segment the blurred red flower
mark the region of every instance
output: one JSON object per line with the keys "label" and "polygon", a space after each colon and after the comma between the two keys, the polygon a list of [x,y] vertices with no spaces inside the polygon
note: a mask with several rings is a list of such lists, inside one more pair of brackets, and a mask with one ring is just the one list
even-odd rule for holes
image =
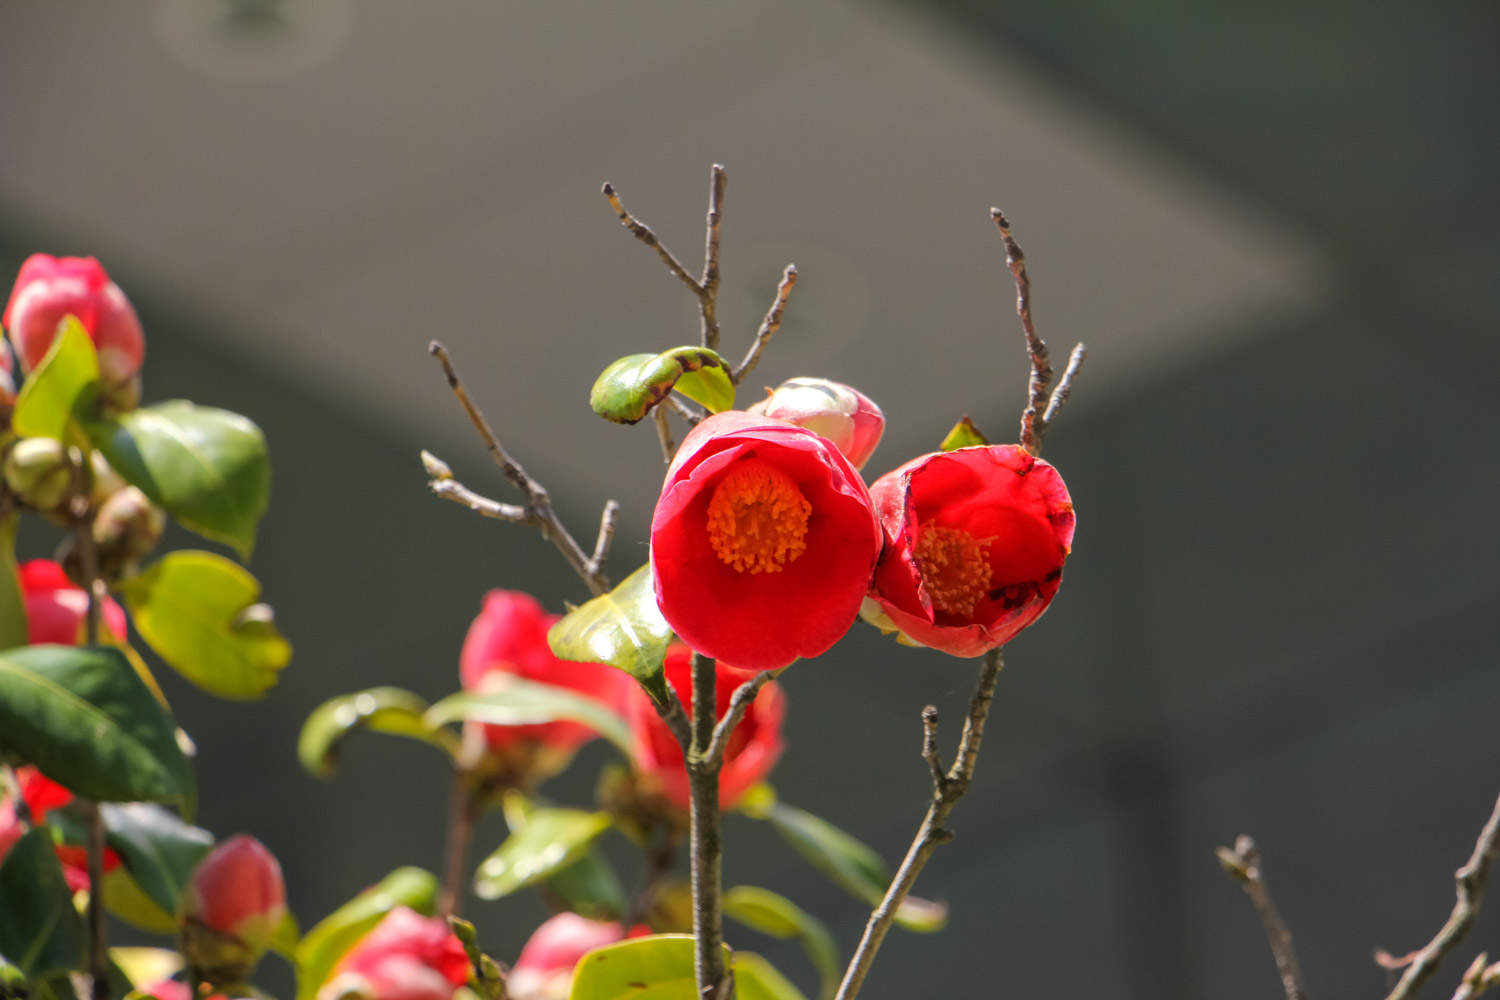
{"label": "blurred red flower", "polygon": [[320,989],[318,996],[324,1000],[357,991],[374,1000],[450,1000],[454,990],[468,980],[471,966],[461,943],[441,918],[426,918],[405,906],[393,909],[339,961],[332,979]]}
{"label": "blurred red flower", "polygon": [[39,253],[28,258],[20,269],[2,319],[25,372],[34,369],[44,358],[65,315],[74,315],[93,339],[98,355],[101,374],[106,381],[120,384],[138,373],[144,354],[144,338],[138,318],[127,298],[95,258],[57,257]]}
{"label": "blurred red flower", "polygon": [[[81,645],[86,637],[88,594],[71,581],[57,562],[38,559],[22,563],[19,568],[19,575],[28,621],[28,639],[30,644],[52,643],[66,645]],[[127,629],[125,613],[116,601],[106,598],[101,609],[102,640],[124,640]]]}
{"label": "blurred red flower", "polygon": [[[72,792],[43,775],[36,767],[28,765],[14,769],[19,791],[32,825],[44,825],[50,811],[66,806],[74,797]],[[56,845],[55,850],[63,869],[63,875],[70,889],[75,892],[89,889],[89,883],[86,847],[76,845]],[[0,860],[26,831],[15,801],[0,801]],[[107,873],[119,867],[122,858],[111,848],[106,847],[103,856],[103,870]]]}
{"label": "blurred red flower", "polygon": [[217,933],[233,937],[252,955],[259,955],[267,948],[286,914],[284,882],[280,866],[274,855],[253,836],[239,834],[218,843],[197,866],[182,899],[182,916]]}
{"label": "blurred red flower", "polygon": [[511,1000],[567,1000],[570,992],[573,970],[586,953],[631,937],[647,936],[651,929],[639,924],[627,935],[621,923],[591,920],[571,912],[558,913],[541,924],[528,940],[507,977],[507,991]]}

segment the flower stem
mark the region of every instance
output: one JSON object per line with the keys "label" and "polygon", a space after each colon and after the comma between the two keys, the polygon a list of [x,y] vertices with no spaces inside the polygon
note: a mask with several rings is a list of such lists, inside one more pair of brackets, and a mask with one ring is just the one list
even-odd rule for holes
{"label": "flower stem", "polygon": [[[87,913],[88,953],[92,1000],[109,1000],[109,968],[105,936],[103,889],[103,859],[105,848],[105,831],[97,804],[80,796],[79,801],[83,809],[87,825],[87,866],[89,885]],[[102,604],[98,555],[92,532],[94,512],[87,504],[87,493],[82,491],[74,498],[75,510],[83,508],[77,519],[75,535],[83,571],[85,590],[88,596],[85,637],[87,645],[92,647],[100,645]]]}
{"label": "flower stem", "polygon": [[466,768],[456,764],[454,768],[443,869],[444,873],[438,907],[438,915],[444,918],[460,915],[467,856],[478,812],[474,798],[471,776]]}
{"label": "flower stem", "polygon": [[697,653],[693,654],[692,739],[686,758],[691,793],[690,834],[691,880],[694,911],[695,973],[698,995],[705,1000],[728,1000],[733,994],[733,983],[724,962],[721,902],[722,850],[719,784],[722,757],[710,753],[717,719],[716,669],[714,660]]}

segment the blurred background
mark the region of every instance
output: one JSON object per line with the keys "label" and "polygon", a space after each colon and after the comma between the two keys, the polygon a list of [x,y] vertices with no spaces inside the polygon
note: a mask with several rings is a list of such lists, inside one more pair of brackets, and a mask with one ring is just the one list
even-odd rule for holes
{"label": "blurred background", "polygon": [[[0,274],[34,251],[98,256],[135,302],[148,332],[147,398],[190,397],[250,414],[267,432],[278,478],[253,563],[297,656],[265,701],[229,708],[162,674],[185,726],[198,740],[204,826],[256,833],[280,856],[304,927],[400,863],[438,868],[448,784],[442,760],[417,744],[357,735],[331,784],[301,773],[293,749],[302,718],[330,695],[390,682],[436,698],[457,686],[457,651],[487,587],[527,588],[556,610],[586,594],[536,532],[485,520],[428,495],[417,450],[431,448],[472,488],[512,500],[424,349],[440,336],[499,433],[587,537],[606,495],[625,504],[611,571],[618,577],[645,560],[645,526],[663,471],[653,432],[601,423],[584,402],[595,374],[615,356],[694,340],[694,302],[618,224],[598,191],[604,180],[694,268],[712,162],[727,165],[721,310],[727,355],[743,352],[788,261],[801,270],[783,327],[748,388],[810,373],[854,383],[884,406],[889,424],[872,476],[932,447],[965,412],[998,440],[1013,434],[1026,374],[1012,287],[988,207],[1004,207],[1030,260],[1037,325],[1059,356],[1081,338],[1091,357],[1047,446],[1074,493],[1080,525],[1064,588],[1048,616],[1011,645],[976,782],[917,892],[952,904],[951,927],[934,937],[892,934],[865,996],[1270,997],[1279,986],[1258,922],[1212,850],[1253,832],[1316,996],[1383,994],[1372,947],[1403,953],[1426,942],[1453,905],[1452,871],[1465,859],[1500,786],[1497,536],[1500,189],[1494,184],[1500,14],[1492,4],[1020,2],[470,3],[385,0],[101,0],[0,5]],[[899,647],[860,625],[832,652],[788,672],[790,750],[773,778],[783,800],[816,810],[897,860],[919,821],[929,782],[918,752],[923,704],[959,719],[978,665]],[[867,915],[757,823],[730,820],[726,880],[781,890],[832,925],[847,956]],[[494,954],[510,960],[546,911],[531,898],[467,905]],[[1475,952],[1500,949],[1497,905],[1429,989],[1450,990]],[[582,805],[609,750],[595,744],[547,792]],[[738,929],[731,942],[765,952],[810,990],[798,952]],[[475,846],[485,853],[504,833],[492,818]]]}

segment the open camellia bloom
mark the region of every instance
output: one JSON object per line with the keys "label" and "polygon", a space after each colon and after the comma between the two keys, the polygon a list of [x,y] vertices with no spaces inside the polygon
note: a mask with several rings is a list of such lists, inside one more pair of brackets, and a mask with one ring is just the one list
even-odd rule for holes
{"label": "open camellia bloom", "polygon": [[[471,625],[460,655],[460,675],[464,690],[480,692],[510,676],[567,689],[610,706],[617,705],[625,688],[634,686],[628,675],[609,665],[561,660],[550,649],[546,633],[560,616],[546,613],[533,597],[516,591],[493,590],[487,594],[481,613]],[[591,728],[573,721],[557,721],[541,724],[514,726],[484,725],[485,740],[498,753],[519,748],[542,749],[561,756],[559,766],[581,745],[597,735]]]}
{"label": "open camellia bloom", "polygon": [[406,907],[395,907],[339,961],[335,975],[318,993],[319,1000],[331,1000],[355,991],[374,1000],[449,1000],[457,987],[468,981],[471,966],[461,943],[442,918],[427,918]]}
{"label": "open camellia bloom", "polygon": [[[767,683],[749,707],[727,743],[720,778],[720,808],[730,809],[751,786],[767,777],[783,750],[781,733],[785,712],[785,696],[778,684]],[[691,806],[690,785],[681,748],[646,695],[635,686],[626,710],[633,737],[633,758],[638,771],[671,802],[685,810]],[[680,644],[670,647],[665,660],[665,676],[684,705],[692,704],[692,652]],[[735,689],[744,677],[744,673],[719,662],[716,666],[716,718],[723,718]]]}
{"label": "open camellia bloom", "polygon": [[927,454],[881,477],[870,489],[888,540],[862,613],[867,620],[887,631],[896,630],[911,641],[960,657],[975,657],[1005,643],[1041,616],[1057,591],[1074,533],[1075,517],[1068,490],[1054,467],[1014,445],[994,445]]}
{"label": "open camellia bloom", "polygon": [[571,990],[572,975],[577,964],[588,952],[625,939],[650,934],[650,928],[639,924],[627,935],[621,923],[591,920],[572,912],[562,912],[548,919],[529,938],[506,980],[507,993],[512,1000],[567,1000]]}
{"label": "open camellia bloom", "polygon": [[[24,562],[19,568],[19,576],[28,622],[28,639],[31,644],[49,643],[67,645],[80,645],[86,641],[88,594],[72,582],[58,563],[41,559]],[[105,599],[101,612],[101,638],[105,641],[122,641],[126,635],[126,620],[124,610],[113,599]]]}
{"label": "open camellia bloom", "polygon": [[651,567],[659,610],[680,638],[699,651],[747,670],[775,669],[827,650],[845,634],[856,616],[881,547],[881,532],[864,481],[834,445],[815,432],[775,419],[730,410],[705,419],[687,435],[669,468],[651,527]]}
{"label": "open camellia bloom", "polygon": [[37,367],[50,348],[60,322],[68,315],[75,316],[92,338],[98,353],[101,374],[106,381],[118,383],[132,378],[140,368],[144,353],[144,338],[138,318],[128,299],[95,258],[57,257],[39,253],[27,259],[19,273],[2,318],[25,372]]}

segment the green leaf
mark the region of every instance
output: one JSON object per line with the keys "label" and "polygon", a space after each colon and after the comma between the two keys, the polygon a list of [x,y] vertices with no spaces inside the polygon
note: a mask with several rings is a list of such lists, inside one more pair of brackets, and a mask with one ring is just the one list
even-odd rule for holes
{"label": "green leaf", "polygon": [[599,850],[591,848],[575,863],[546,880],[547,887],[565,902],[570,910],[591,919],[608,921],[623,919],[629,908],[629,901],[624,887],[613,867]]}
{"label": "green leaf", "polygon": [[756,954],[736,951],[732,964],[736,982],[736,993],[738,1000],[806,1000],[804,994],[764,958]]}
{"label": "green leaf", "polygon": [[[802,856],[848,893],[872,906],[877,905],[884,896],[891,878],[890,871],[877,853],[860,841],[824,820],[800,809],[776,802],[768,808],[764,816],[784,839]],[[898,908],[895,919],[898,924],[911,931],[930,932],[939,930],[946,924],[947,904],[908,896]]]}
{"label": "green leaf", "polygon": [[246,560],[253,548],[258,522],[268,507],[271,469],[266,443],[259,428],[243,416],[220,409],[198,406],[183,399],[140,408],[114,417],[85,422],[85,433],[119,474],[173,516],[180,524],[210,539],[231,546]]}
{"label": "green leaf", "polygon": [[583,857],[594,840],[613,825],[608,813],[559,808],[540,808],[530,813],[524,826],[513,832],[479,867],[475,877],[475,892],[483,899],[497,899],[563,871]]}
{"label": "green leaf", "polygon": [[949,432],[940,444],[940,450],[947,452],[966,447],[987,445],[990,443],[968,416],[964,416]]}
{"label": "green leaf", "polygon": [[108,952],[110,959],[133,987],[140,988],[152,985],[175,974],[184,967],[184,960],[179,952],[173,949],[146,947],[111,947]]}
{"label": "green leaf", "polygon": [[835,941],[826,925],[784,897],[765,889],[746,885],[727,889],[722,898],[723,913],[749,927],[778,938],[799,940],[820,977],[820,997],[826,1000],[834,995],[840,982],[842,967]]}
{"label": "green leaf", "polygon": [[0,952],[11,964],[19,968],[29,980],[79,968],[83,960],[84,930],[46,828],[36,827],[25,834],[11,847],[0,866]]}
{"label": "green leaf", "polygon": [[605,663],[630,673],[658,704],[666,704],[668,697],[663,664],[673,633],[657,606],[648,562],[631,574],[610,592],[595,598],[565,615],[548,631],[548,642],[554,654],[565,660]]}
{"label": "green leaf", "polygon": [[530,681],[509,675],[491,674],[486,680],[486,690],[482,692],[460,692],[442,699],[427,710],[423,720],[430,728],[461,720],[503,726],[533,725],[563,720],[575,721],[589,726],[628,756],[632,753],[631,735],[626,722],[612,710],[599,702],[564,688]]}
{"label": "green leaf", "polygon": [[14,545],[20,515],[13,511],[0,519],[0,649],[6,649],[27,644],[29,637],[29,629],[24,598],[20,585]]}
{"label": "green leaf", "polygon": [[127,870],[122,866],[106,872],[103,879],[103,899],[106,911],[132,927],[151,933],[168,935],[177,933],[177,925],[174,912],[164,908],[149,896]]}
{"label": "green leaf", "polygon": [[712,413],[721,412],[732,408],[735,400],[735,387],[726,368],[711,366],[688,372],[679,377],[674,390],[702,405]]}
{"label": "green leaf", "polygon": [[159,806],[143,803],[107,804],[100,807],[108,844],[120,855],[124,867],[144,893],[167,914],[175,914],[182,891],[186,888],[197,865],[212,848],[215,839],[209,832],[186,823],[170,811]]}
{"label": "green leaf", "polygon": [[[727,362],[714,351],[702,347],[682,346],[657,354],[633,354],[618,359],[605,368],[593,385],[590,396],[591,407],[600,416],[617,423],[633,424],[641,420],[676,387],[689,397],[716,411],[732,406],[734,390],[726,374]],[[706,369],[718,370],[718,376],[698,376],[680,384],[686,375],[702,372]]]}
{"label": "green leaf", "polygon": [[[695,942],[690,934],[663,934],[631,939],[588,952],[576,967],[569,1000],[697,1000],[693,955]],[[725,962],[733,972],[738,1000],[805,1000],[802,994],[764,959],[751,953],[731,952],[724,947]]]}
{"label": "green leaf", "polygon": [[298,740],[298,757],[305,769],[315,777],[326,779],[335,775],[343,741],[352,730],[361,729],[406,737],[429,743],[452,755],[458,751],[458,740],[438,722],[432,723],[423,718],[428,706],[421,697],[405,689],[383,686],[337,696],[323,703],[308,716]]}
{"label": "green leaf", "polygon": [[16,401],[11,426],[21,437],[48,437],[66,441],[70,422],[80,404],[96,394],[100,375],[97,357],[91,338],[77,318],[69,315],[59,324],[59,331],[43,360],[24,382]]}
{"label": "green leaf", "polygon": [[36,764],[42,771],[77,794],[100,801],[175,801],[191,805],[194,793],[192,771],[177,742],[175,720],[156,699],[119,650],[109,647],[82,647],[35,645],[0,652],[0,748]]}
{"label": "green leaf", "polygon": [[319,989],[327,980],[338,961],[394,907],[405,906],[429,916],[435,911],[438,888],[437,878],[420,868],[404,867],[392,872],[377,884],[365,890],[341,906],[308,931],[295,948],[294,955],[297,972],[297,1000],[314,1000]]}
{"label": "green leaf", "polygon": [[208,552],[187,550],[169,553],[142,572],[124,581],[119,587],[141,636],[165,661],[195,685],[218,696],[239,700],[257,699],[274,685],[291,657],[291,646],[273,625],[268,606],[256,604],[261,588],[254,576],[230,559]]}

